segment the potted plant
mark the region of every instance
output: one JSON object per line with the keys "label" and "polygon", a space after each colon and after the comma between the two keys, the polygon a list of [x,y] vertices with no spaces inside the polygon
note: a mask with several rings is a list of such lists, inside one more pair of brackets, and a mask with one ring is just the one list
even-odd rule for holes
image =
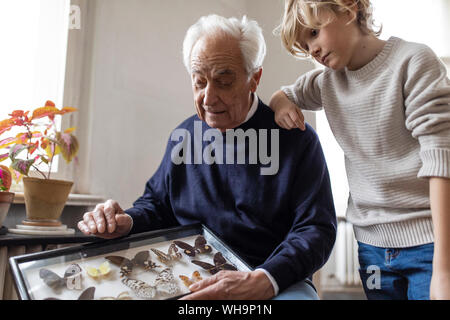
{"label": "potted plant", "polygon": [[9,192],[10,186],[11,188],[12,177],[11,173],[8,167],[4,166],[5,165],[0,165],[0,235],[6,233],[6,227],[3,227],[3,222],[5,219],[9,210],[10,206],[14,199],[15,193]]}
{"label": "potted plant", "polygon": [[[55,158],[59,154],[69,163],[75,158],[79,147],[77,139],[72,133],[76,128],[70,128],[62,132],[57,130],[54,118],[78,110],[72,107],[56,108],[53,102],[47,101],[44,107],[40,107],[32,111],[30,116],[30,111],[16,110],[9,114],[10,118],[0,121],[0,149],[9,148],[8,152],[0,154],[0,161],[11,159],[10,167],[14,181],[18,182],[23,178],[25,204],[28,225],[60,225],[59,218],[65,205],[73,183],[69,181],[50,179],[52,164]],[[3,137],[5,132],[13,128],[18,129],[18,133],[12,136]],[[30,177],[30,171],[34,170],[38,177]],[[49,169],[45,170],[41,167]]]}

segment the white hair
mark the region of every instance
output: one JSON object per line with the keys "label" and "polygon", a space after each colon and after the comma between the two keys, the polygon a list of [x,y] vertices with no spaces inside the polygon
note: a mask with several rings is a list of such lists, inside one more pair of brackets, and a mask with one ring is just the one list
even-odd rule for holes
{"label": "white hair", "polygon": [[244,62],[244,67],[249,75],[261,68],[266,54],[266,46],[262,31],[257,22],[249,19],[244,15],[241,21],[236,18],[226,18],[216,15],[202,16],[194,25],[189,28],[185,36],[183,44],[183,61],[189,73],[191,72],[190,63],[191,53],[194,46],[200,38],[206,35],[212,35],[220,31],[237,39],[239,42]]}

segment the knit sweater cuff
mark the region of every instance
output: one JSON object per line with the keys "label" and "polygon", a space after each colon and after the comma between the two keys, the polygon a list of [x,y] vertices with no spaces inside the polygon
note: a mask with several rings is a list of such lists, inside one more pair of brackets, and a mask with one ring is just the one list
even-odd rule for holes
{"label": "knit sweater cuff", "polygon": [[431,177],[437,177],[450,178],[450,149],[431,149],[420,152],[420,156],[423,164],[418,174],[418,178]]}

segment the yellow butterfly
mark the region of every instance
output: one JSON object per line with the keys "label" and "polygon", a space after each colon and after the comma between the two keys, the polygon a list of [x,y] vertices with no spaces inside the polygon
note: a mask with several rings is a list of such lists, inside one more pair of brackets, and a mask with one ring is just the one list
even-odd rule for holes
{"label": "yellow butterfly", "polygon": [[111,271],[110,266],[108,261],[106,261],[100,265],[98,269],[94,267],[87,267],[86,269],[89,276],[95,279],[99,278],[100,277],[108,275],[110,271]]}
{"label": "yellow butterfly", "polygon": [[202,280],[202,278],[199,272],[200,271],[194,271],[191,278],[190,278],[187,276],[183,275],[179,275],[179,278],[182,280],[186,287],[188,287],[194,283]]}

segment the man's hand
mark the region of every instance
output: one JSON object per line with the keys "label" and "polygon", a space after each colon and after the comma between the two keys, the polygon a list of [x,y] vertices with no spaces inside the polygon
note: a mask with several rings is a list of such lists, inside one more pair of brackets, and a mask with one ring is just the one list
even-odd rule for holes
{"label": "man's hand", "polygon": [[182,300],[264,300],[272,298],[274,295],[274,290],[272,284],[264,272],[260,270],[250,272],[234,271],[222,271],[208,278],[193,284],[189,289],[194,292],[180,299]]}
{"label": "man's hand", "polygon": [[109,200],[104,203],[98,204],[92,212],[86,212],[83,216],[83,220],[78,222],[78,228],[86,235],[94,235],[101,238],[107,239],[111,239],[127,235],[130,231],[132,226],[132,218],[127,213],[126,215],[117,202],[113,200]]}
{"label": "man's hand", "polygon": [[275,122],[281,127],[288,130],[295,128],[298,128],[303,131],[305,130],[304,117],[299,107],[290,101],[287,97],[283,91],[279,90],[273,94],[270,101],[269,106],[275,113]]}

